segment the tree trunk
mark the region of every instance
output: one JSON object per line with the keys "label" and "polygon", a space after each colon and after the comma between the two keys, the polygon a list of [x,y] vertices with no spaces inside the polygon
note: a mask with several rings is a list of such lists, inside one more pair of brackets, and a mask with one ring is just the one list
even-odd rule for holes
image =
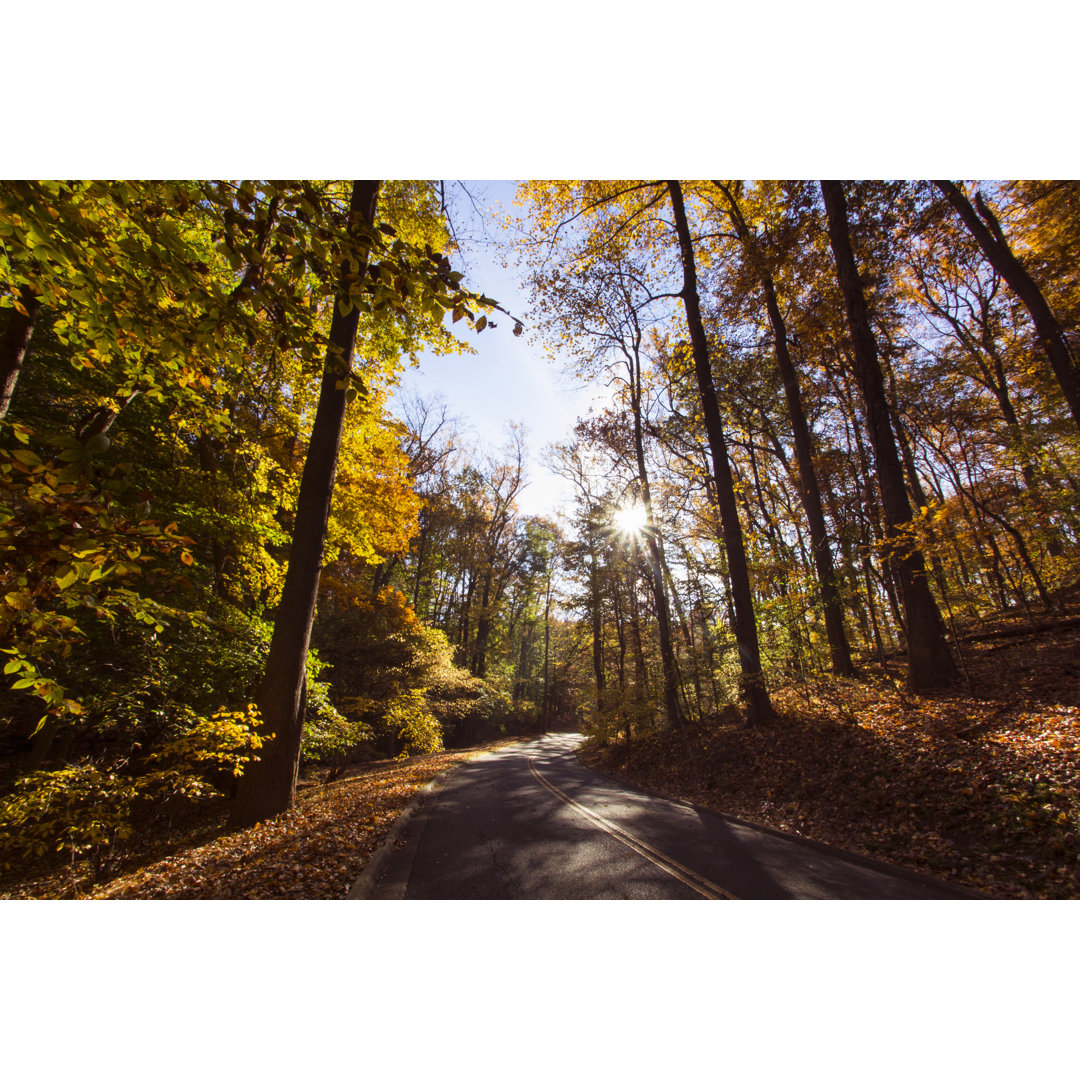
{"label": "tree trunk", "polygon": [[670,609],[663,575],[662,560],[658,539],[644,454],[641,408],[641,375],[639,354],[635,345],[631,365],[631,406],[633,417],[633,435],[635,456],[642,503],[645,512],[646,524],[644,531],[647,550],[649,574],[657,613],[657,625],[663,675],[664,704],[669,723],[678,730],[685,726],[685,717],[679,701],[679,675],[672,641]]}
{"label": "tree trunk", "polygon": [[915,690],[946,685],[956,677],[957,671],[945,640],[944,627],[928,583],[922,555],[905,529],[912,517],[890,417],[881,367],[849,238],[846,203],[840,181],[820,181],[827,212],[830,238],[854,348],[854,368],[864,399],[867,424],[874,452],[885,520],[890,563],[900,587],[903,606],[908,659],[908,684]]}
{"label": "tree trunk", "polygon": [[428,529],[424,520],[424,513],[422,509],[419,516],[420,524],[420,530],[416,560],[415,581],[413,591],[412,605],[415,612],[423,618],[425,614],[429,620],[432,614],[429,606],[428,611],[421,614],[419,607],[419,601],[426,547],[428,535]]}
{"label": "tree trunk", "polygon": [[1006,281],[1028,310],[1076,424],[1080,428],[1080,381],[1062,330],[1038,286],[1013,253],[994,214],[977,193],[976,198],[978,214],[959,188],[950,181],[933,181],[960,216],[993,267]]}
{"label": "tree trunk", "polygon": [[634,703],[638,708],[638,719],[641,720],[641,713],[648,696],[648,671],[645,658],[639,606],[637,600],[636,582],[631,581],[629,596],[630,602],[630,642],[633,656],[635,681],[633,699]]}
{"label": "tree trunk", "polygon": [[[306,663],[347,402],[347,387],[360,312],[354,306],[348,315],[342,313],[340,299],[334,306],[321,390],[300,487],[287,572],[276,617],[265,673],[255,698],[263,718],[263,733],[274,737],[264,746],[259,760],[248,765],[239,783],[231,817],[234,825],[251,825],[293,807],[302,732]],[[355,237],[359,228],[373,226],[380,181],[354,181],[348,217],[349,234]],[[339,297],[348,296],[348,258],[342,268]],[[360,276],[367,272],[367,257],[358,257]]]}
{"label": "tree trunk", "polygon": [[490,604],[493,569],[490,563],[487,564],[481,594],[480,609],[477,620],[477,627],[473,650],[472,667],[472,674],[481,679],[485,677],[486,669],[486,655],[491,626]]}
{"label": "tree trunk", "polygon": [[708,346],[698,298],[695,261],[680,181],[667,181],[680,245],[684,282],[682,293],[691,341],[697,383],[701,400],[713,469],[713,475],[728,566],[734,612],[734,632],[738,646],[741,672],[740,689],[747,707],[747,719],[751,724],[773,718],[774,713],[763,676],[748,568],[724,433],[712,375]]}
{"label": "tree trunk", "polygon": [[598,561],[595,549],[595,527],[590,513],[586,528],[589,553],[589,572],[588,576],[592,638],[592,660],[595,683],[597,717],[603,714],[605,696],[605,675],[603,657],[603,634],[600,581]]}
{"label": "tree trunk", "polygon": [[780,309],[772,276],[755,249],[740,208],[725,186],[714,181],[727,198],[732,210],[730,217],[761,282],[766,307],[773,333],[775,359],[782,378],[793,436],[798,473],[799,491],[810,532],[814,564],[820,586],[823,611],[833,674],[850,677],[854,671],[844,625],[844,615],[827,530],[819,487],[813,464],[813,452],[809,427],[803,407],[798,377],[789,353],[786,324]]}
{"label": "tree trunk", "polygon": [[550,710],[550,615],[552,591],[552,576],[550,566],[547,579],[544,618],[545,622],[544,639],[544,662],[543,693],[541,713],[541,719],[544,730],[548,729]]}
{"label": "tree trunk", "polygon": [[515,705],[520,701],[523,695],[528,672],[528,653],[535,627],[535,621],[531,621],[524,626],[523,633],[513,685],[512,700]]}
{"label": "tree trunk", "polygon": [[25,314],[12,307],[8,324],[0,341],[0,421],[6,417],[23,362],[28,354],[31,336],[40,312],[40,300],[25,286],[19,290],[18,300],[25,310]]}

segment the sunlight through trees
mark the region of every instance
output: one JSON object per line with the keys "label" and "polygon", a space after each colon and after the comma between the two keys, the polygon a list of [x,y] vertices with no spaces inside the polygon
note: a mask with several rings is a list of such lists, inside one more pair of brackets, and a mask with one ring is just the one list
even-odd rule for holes
{"label": "sunlight through trees", "polygon": [[[580,729],[629,755],[644,738],[700,739],[719,724],[784,725],[775,696],[878,678],[913,694],[973,685],[967,657],[983,625],[1049,626],[1072,618],[1080,576],[1080,187],[1075,181],[524,181],[501,243],[529,290],[531,310],[512,314],[468,285],[437,181],[0,182],[0,702],[0,861],[7,867],[94,855],[216,799],[244,826],[290,809],[302,766],[342,770],[367,758],[417,754],[540,729]],[[401,367],[424,354],[464,352],[476,335],[520,335],[596,393],[595,405],[555,445],[530,448],[524,414],[498,446],[480,446],[443,402],[414,396],[388,411]],[[547,515],[521,512],[535,451],[575,497]]]}

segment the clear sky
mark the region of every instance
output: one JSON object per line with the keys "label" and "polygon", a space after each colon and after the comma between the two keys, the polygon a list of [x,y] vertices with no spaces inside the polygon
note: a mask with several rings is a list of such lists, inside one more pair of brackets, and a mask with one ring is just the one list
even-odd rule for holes
{"label": "clear sky", "polygon": [[597,391],[560,372],[558,364],[548,360],[527,313],[527,290],[511,268],[503,268],[503,255],[495,243],[506,238],[499,224],[511,207],[516,185],[511,181],[465,181],[472,203],[459,188],[453,199],[454,219],[462,253],[451,261],[466,274],[467,285],[497,300],[501,306],[525,322],[525,333],[514,338],[512,320],[495,313],[496,329],[477,334],[470,330],[463,332],[477,354],[443,357],[425,354],[417,368],[405,370],[396,397],[415,393],[427,399],[439,394],[447,401],[450,414],[459,417],[472,440],[494,451],[505,442],[507,424],[520,421],[527,429],[529,485],[517,500],[523,513],[553,515],[558,506],[570,504],[574,497],[568,484],[545,469],[539,459],[544,446],[569,438],[577,416],[585,414]]}

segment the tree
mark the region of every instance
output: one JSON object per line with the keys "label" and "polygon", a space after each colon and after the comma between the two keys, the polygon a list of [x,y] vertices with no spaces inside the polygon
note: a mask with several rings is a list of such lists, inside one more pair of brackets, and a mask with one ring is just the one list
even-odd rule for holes
{"label": "tree", "polygon": [[[572,333],[581,348],[580,370],[594,376],[603,371],[616,389],[620,409],[627,408],[630,422],[626,429],[614,421],[592,431],[594,437],[602,438],[618,459],[627,458],[633,462],[634,479],[632,487],[643,513],[641,532],[655,607],[663,677],[664,710],[670,724],[681,729],[686,722],[680,702],[680,677],[672,639],[672,623],[658,518],[654,508],[645,450],[646,376],[643,353],[647,309],[655,302],[647,287],[643,270],[616,248],[606,253],[606,257],[589,262],[584,272],[575,268],[573,254],[567,253],[560,266],[549,273],[533,275],[534,290],[555,313],[549,320],[551,329]],[[599,640],[594,632],[594,649]],[[578,429],[587,432],[587,424]]]}
{"label": "tree", "polygon": [[287,809],[293,805],[303,728],[307,656],[347,403],[365,388],[354,375],[352,361],[360,312],[407,315],[407,304],[434,314],[440,323],[445,310],[451,309],[455,320],[468,316],[483,331],[487,316],[476,318],[465,303],[492,308],[494,301],[467,293],[457,285],[462,276],[450,273],[448,262],[426,243],[421,252],[397,237],[387,246],[384,239],[397,236],[393,227],[377,228],[375,220],[380,181],[353,181],[344,234],[344,256],[339,270],[318,405],[301,480],[286,576],[277,612],[265,674],[256,697],[271,742],[261,758],[242,777],[231,814],[234,824],[252,824]]}
{"label": "tree", "polygon": [[908,681],[913,689],[924,689],[945,685],[957,676],[956,668],[946,643],[942,621],[928,584],[922,552],[915,546],[908,526],[912,519],[875,342],[849,237],[846,202],[840,181],[820,181],[828,218],[829,233],[853,345],[856,376],[861,387],[887,529],[886,536],[890,563],[900,583],[905,616],[905,631],[909,664]]}
{"label": "tree", "polygon": [[765,304],[774,337],[774,356],[782,378],[795,447],[800,495],[811,536],[811,547],[820,585],[826,628],[834,674],[845,676],[854,673],[845,630],[837,576],[834,567],[817,477],[814,467],[810,431],[803,406],[798,376],[789,352],[787,327],[778,302],[775,284],[765,257],[751,235],[738,200],[730,187],[718,181],[713,181],[727,199],[730,219],[760,280]]}
{"label": "tree", "polygon": [[720,514],[735,612],[734,629],[738,646],[741,671],[741,689],[746,701],[750,723],[760,722],[773,717],[773,709],[763,677],[754,608],[742,528],[739,518],[725,437],[714,386],[707,339],[701,315],[693,246],[680,181],[667,181],[679,242],[683,271],[682,299],[685,307],[695,372],[712,462],[712,472]]}
{"label": "tree", "polygon": [[975,197],[976,210],[952,181],[936,180],[936,184],[962,219],[991,263],[1022,301],[1030,314],[1038,335],[1076,424],[1080,428],[1080,382],[1069,347],[1062,329],[1037,284],[1013,252],[997,218],[978,191]]}
{"label": "tree", "polygon": [[302,732],[307,656],[345,413],[351,386],[352,358],[360,309],[351,299],[359,291],[368,267],[380,181],[353,181],[346,231],[354,246],[342,263],[317,411],[303,472],[290,551],[289,565],[275,622],[264,678],[256,697],[270,744],[241,779],[231,813],[233,824],[250,825],[293,806]]}

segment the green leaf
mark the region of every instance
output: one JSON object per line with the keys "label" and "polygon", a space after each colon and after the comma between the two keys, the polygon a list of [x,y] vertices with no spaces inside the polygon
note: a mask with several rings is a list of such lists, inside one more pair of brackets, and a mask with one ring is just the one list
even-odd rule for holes
{"label": "green leaf", "polygon": [[60,589],[63,590],[68,588],[78,580],[78,572],[74,569],[70,569],[67,573],[55,575],[55,579]]}

